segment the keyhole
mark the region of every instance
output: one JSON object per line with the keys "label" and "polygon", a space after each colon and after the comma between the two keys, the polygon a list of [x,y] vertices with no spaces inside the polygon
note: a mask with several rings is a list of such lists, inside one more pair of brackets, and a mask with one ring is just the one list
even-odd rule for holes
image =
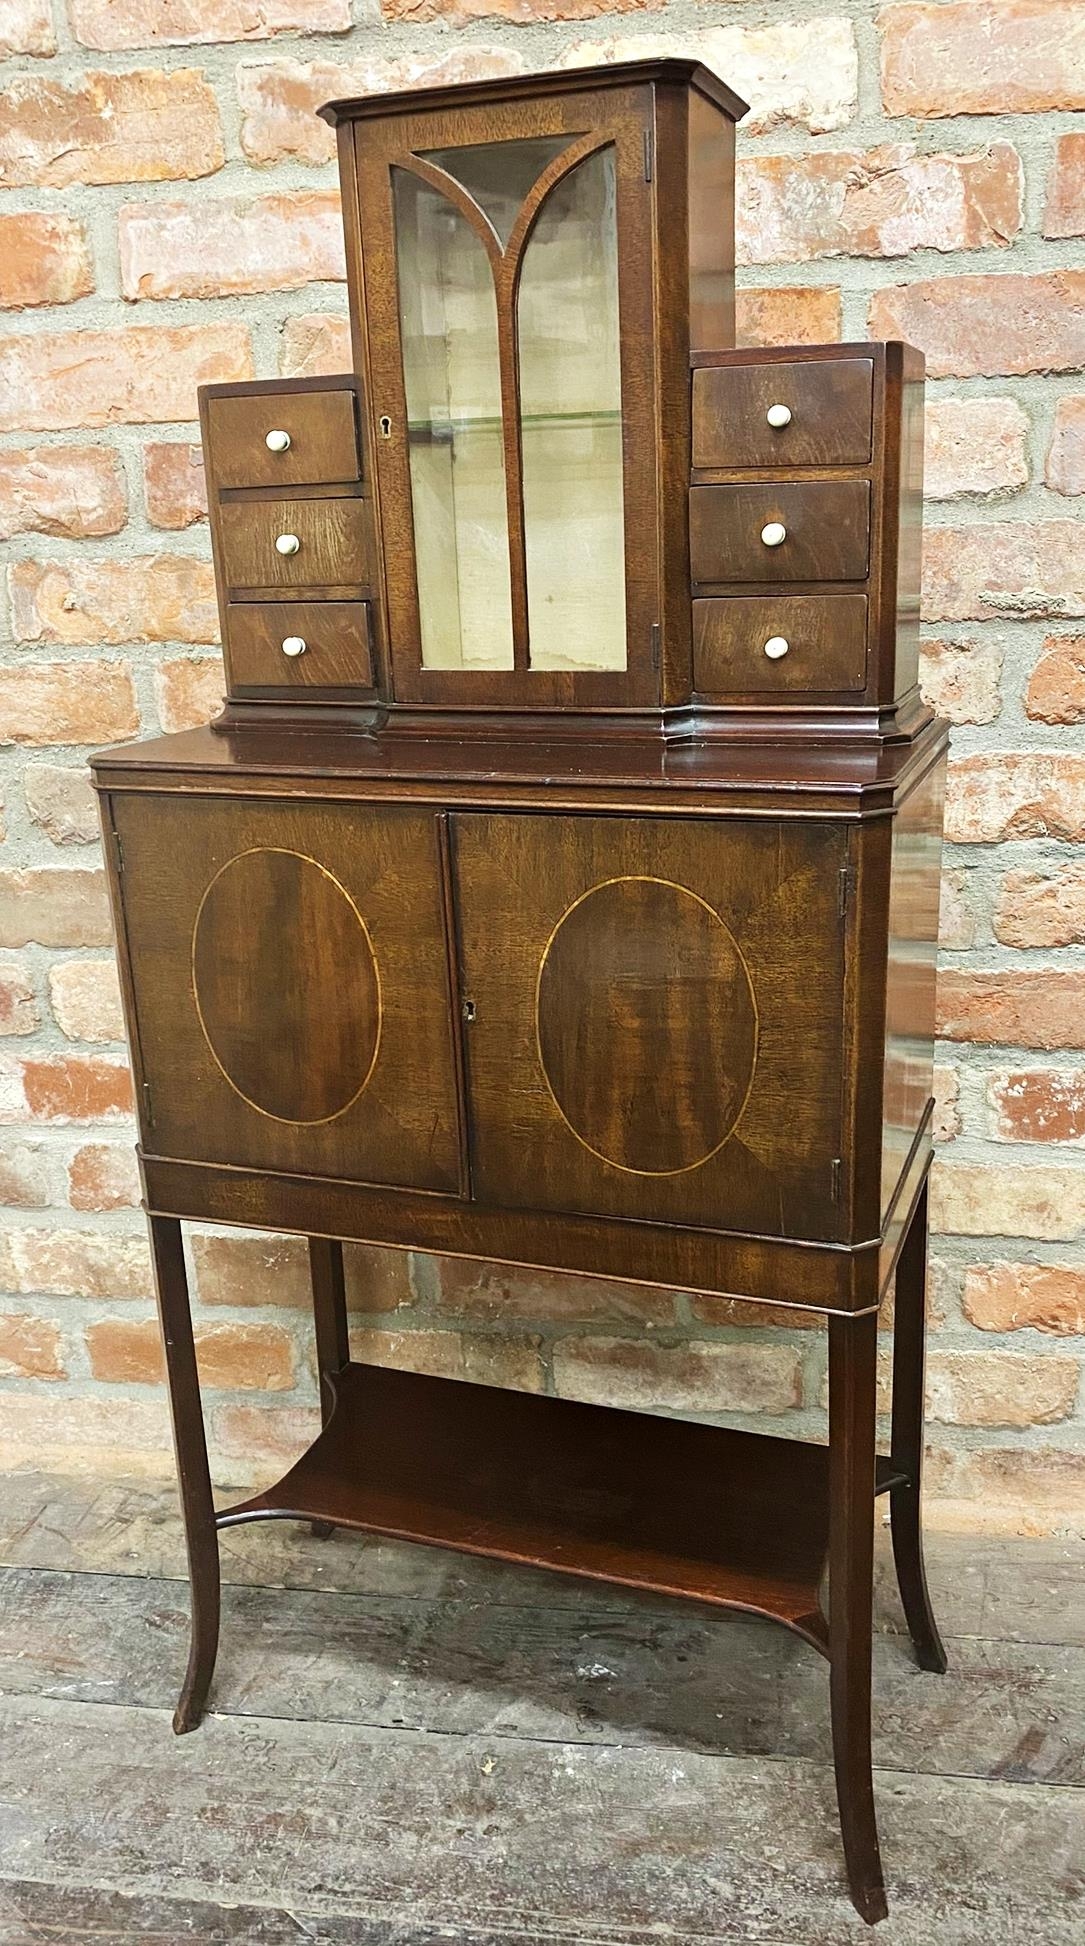
{"label": "keyhole", "polygon": [[470,1024],[475,1020],[476,1014],[476,1003],[470,999],[464,999],[462,1003],[462,1017],[465,1023]]}
{"label": "keyhole", "polygon": [[379,428],[382,439],[391,439],[392,427],[392,421],[390,416],[386,415],[382,415],[379,420]]}

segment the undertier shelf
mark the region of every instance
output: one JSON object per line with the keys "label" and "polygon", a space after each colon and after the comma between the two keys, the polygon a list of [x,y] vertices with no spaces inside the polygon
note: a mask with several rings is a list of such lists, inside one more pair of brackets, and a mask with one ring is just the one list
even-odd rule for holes
{"label": "undertier shelf", "polygon": [[[828,1450],[818,1445],[352,1363],[335,1380],[336,1406],[329,1423],[294,1467],[272,1488],[217,1515],[220,1528],[266,1517],[312,1520],[770,1615],[825,1650],[828,1634],[817,1596],[828,1544],[829,1502]],[[878,1492],[902,1477],[879,1459]]]}

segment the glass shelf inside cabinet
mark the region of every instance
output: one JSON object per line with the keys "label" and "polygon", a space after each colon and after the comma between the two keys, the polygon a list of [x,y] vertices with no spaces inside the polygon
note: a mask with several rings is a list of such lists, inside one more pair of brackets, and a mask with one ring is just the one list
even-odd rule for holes
{"label": "glass shelf inside cabinet", "polygon": [[422,663],[428,669],[611,671],[626,668],[622,413],[614,146],[564,136],[426,153],[393,170],[400,314]]}

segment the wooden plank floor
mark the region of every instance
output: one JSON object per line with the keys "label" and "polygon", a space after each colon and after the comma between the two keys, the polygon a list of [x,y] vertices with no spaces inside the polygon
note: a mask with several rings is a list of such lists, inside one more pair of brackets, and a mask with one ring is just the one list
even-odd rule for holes
{"label": "wooden plank floor", "polygon": [[[224,1643],[209,1722],[179,1741],[168,1730],[185,1653],[188,1602],[173,1494],[154,1484],[100,1486],[18,1475],[6,1481],[0,1516],[0,1946],[206,1942],[246,1946],[423,1946],[456,1939],[468,1946],[739,1946],[838,1946],[872,1937],[846,1901],[836,1832],[824,1663],[783,1629],[439,1553],[278,1526],[224,1535]],[[930,1573],[952,1665],[944,1679],[917,1671],[903,1639],[887,1553],[879,1548],[875,1692],[877,1792],[891,1908],[877,1946],[1079,1946],[1085,1927],[1085,1561],[1067,1545],[934,1537]]]}

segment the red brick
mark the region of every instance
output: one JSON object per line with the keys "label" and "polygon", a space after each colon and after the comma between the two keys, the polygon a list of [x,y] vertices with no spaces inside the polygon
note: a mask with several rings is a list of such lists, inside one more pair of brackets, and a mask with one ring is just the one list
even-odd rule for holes
{"label": "red brick", "polygon": [[25,1465],[28,1453],[37,1467],[65,1475],[86,1474],[96,1481],[113,1476],[124,1483],[139,1475],[165,1480],[173,1471],[168,1409],[164,1391],[149,1395],[146,1402],[114,1396],[78,1396],[68,1387],[5,1394],[3,1419],[0,1423],[0,1451],[11,1465]]}
{"label": "red brick", "polygon": [[957,759],[950,763],[947,787],[945,827],[946,837],[956,842],[994,842],[1009,839],[1054,838],[1077,842],[1085,839],[1085,755],[1042,751],[1022,753],[979,753]]}
{"label": "red brick", "polygon": [[869,308],[871,338],[905,338],[926,352],[928,377],[1024,374],[1078,370],[1085,362],[1085,271],[1066,269],[1033,275],[975,274],[913,281],[876,292]]}
{"label": "red brick", "polygon": [[933,1136],[936,1143],[944,1144],[956,1138],[961,1132],[962,1123],[959,1103],[960,1069],[946,1063],[936,1063],[933,1072]]}
{"label": "red brick", "polygon": [[344,1251],[346,1298],[349,1311],[367,1315],[385,1315],[413,1306],[415,1296],[411,1278],[411,1266],[409,1254],[403,1250],[347,1244]]}
{"label": "red brick", "polygon": [[302,287],[308,283],[344,279],[343,226],[337,191],[269,195],[255,198],[151,203],[121,208],[118,219],[122,293],[129,300],[241,295]]}
{"label": "red brick", "polygon": [[31,943],[61,947],[111,944],[112,934],[104,874],[98,870],[56,866],[0,872],[0,946],[21,947]]}
{"label": "red brick", "polygon": [[112,960],[68,960],[54,964],[49,970],[49,983],[51,1004],[60,1030],[68,1039],[95,1042],[120,1041],[125,1036],[116,963]]}
{"label": "red brick", "polygon": [[169,441],[168,443],[150,443],[144,450],[143,459],[145,500],[148,520],[152,526],[176,530],[186,528],[207,517],[207,494],[201,445]]}
{"label": "red brick", "polygon": [[1057,1423],[1071,1416],[1079,1384],[1079,1361],[1069,1357],[1038,1356],[986,1350],[982,1353],[936,1351],[928,1357],[926,1380],[928,1420],[959,1426],[1020,1427]]}
{"label": "red brick", "polygon": [[127,503],[123,471],[117,454],[104,446],[55,446],[0,450],[0,538],[34,532],[76,539],[117,534],[127,521]]}
{"label": "red brick", "polygon": [[138,1206],[140,1201],[140,1184],[136,1155],[131,1145],[92,1143],[79,1148],[71,1158],[68,1174],[68,1199],[73,1209],[85,1212],[103,1212]]}
{"label": "red brick", "polygon": [[1085,562],[1080,545],[1080,523],[1062,518],[1041,523],[993,522],[966,528],[927,526],[923,545],[923,614],[930,621],[958,621],[1002,616],[1023,619],[1085,615]]}
{"label": "red brick", "polygon": [[1006,1263],[967,1266],[962,1303],[967,1320],[979,1329],[996,1333],[1032,1328],[1051,1335],[1066,1336],[1085,1333],[1085,1272],[1073,1266]]}
{"label": "red brick", "polygon": [[40,1145],[14,1138],[0,1143],[0,1206],[28,1209],[46,1209],[54,1202],[55,1196],[49,1150]]}
{"label": "red brick", "polygon": [[81,222],[58,212],[38,212],[0,214],[0,307],[13,308],[66,304],[89,294],[95,287],[88,239]]}
{"label": "red brick", "polygon": [[55,54],[57,44],[53,25],[51,0],[4,0],[0,10],[0,54],[23,54],[46,56]]}
{"label": "red brick", "polygon": [[557,1341],[553,1355],[555,1386],[559,1396],[615,1406],[675,1412],[746,1412],[783,1414],[801,1405],[801,1371],[796,1352],[788,1346],[762,1343],[693,1344],[668,1349],[636,1338],[568,1338]]}
{"label": "red brick", "polygon": [[1075,862],[1047,871],[1010,870],[1004,875],[997,897],[994,916],[994,935],[1002,944],[1027,948],[1052,948],[1085,943],[1085,864]]}
{"label": "red brick", "polygon": [[998,1072],[988,1079],[986,1093],[988,1103],[993,1112],[993,1135],[1000,1140],[1035,1142],[1085,1142],[1085,1070],[1034,1069]]}
{"label": "red brick", "polygon": [[1085,1231],[1085,1171],[1047,1166],[985,1166],[938,1157],[933,1170],[931,1223],[937,1235],[1005,1236],[1054,1241],[1076,1241]]}
{"label": "red brick", "polygon": [[543,1271],[522,1270],[465,1259],[440,1259],[434,1265],[439,1282],[439,1302],[441,1309],[465,1317],[499,1323],[506,1317],[540,1324],[575,1321],[673,1323],[675,1312],[674,1294],[665,1291]]}
{"label": "red brick", "polygon": [[1029,680],[1025,701],[1026,714],[1032,719],[1052,723],[1077,723],[1085,720],[1085,633],[1073,636],[1050,636],[1044,640],[1039,658]]}
{"label": "red brick", "polygon": [[20,962],[0,961],[0,1036],[21,1036],[34,1032],[41,1022],[33,985],[28,968]]}
{"label": "red brick", "polygon": [[72,1124],[123,1119],[132,1111],[132,1092],[130,1072],[124,1063],[96,1056],[43,1056],[21,1062],[21,1101],[17,1093],[13,1097],[14,1119],[28,1118],[49,1123]]}
{"label": "red brick", "polygon": [[362,1362],[538,1394],[544,1390],[544,1374],[539,1339],[524,1334],[503,1332],[490,1335],[444,1330],[409,1329],[401,1332],[367,1329],[351,1332],[351,1355]]}
{"label": "red brick", "polygon": [[34,762],[27,766],[22,776],[28,815],[57,846],[97,842],[100,832],[97,804],[87,770]]}
{"label": "red brick", "polygon": [[812,134],[823,134],[850,123],[858,109],[858,54],[853,24],[835,12],[801,20],[773,19],[764,27],[724,25],[674,32],[643,32],[566,43],[558,65],[571,67],[645,58],[697,58],[723,77],[751,107],[741,126],[743,139],[787,126],[802,126]]}
{"label": "red brick", "polygon": [[73,644],[92,642],[111,644],[165,641],[212,643],[218,638],[218,621],[213,570],[209,563],[187,554],[104,559],[75,558],[62,562],[17,561],[9,571],[13,631],[16,641]]}
{"label": "red brick", "polygon": [[736,295],[736,335],[738,345],[762,346],[817,344],[839,340],[842,330],[840,289],[836,286],[788,286],[783,287],[739,290]]}
{"label": "red brick", "polygon": [[312,1302],[307,1249],[304,1240],[286,1237],[196,1235],[192,1239],[195,1286],[200,1302],[207,1305],[296,1307],[308,1309]]}
{"label": "red brick", "polygon": [[285,321],[280,346],[279,369],[283,376],[327,376],[342,373],[352,368],[352,354],[349,319],[328,313],[298,315]]}
{"label": "red brick", "polygon": [[1021,230],[1022,172],[1020,158],[1012,145],[1002,142],[968,154],[924,154],[908,143],[861,152],[825,152],[746,159],[737,168],[736,251],[739,264],[790,262],[844,255],[891,259],[921,249],[952,251],[1007,245]]}
{"label": "red brick", "polygon": [[1045,462],[1045,481],[1050,489],[1064,495],[1085,494],[1085,394],[1059,400],[1056,407],[1052,436]]}
{"label": "red brick", "polygon": [[67,663],[28,663],[6,669],[0,691],[0,744],[13,743],[38,746],[116,741],[137,734],[140,719],[130,671],[126,664],[71,662]]}
{"label": "red brick", "polygon": [[1085,132],[1070,132],[1059,137],[1056,143],[1054,158],[1047,185],[1047,196],[1043,221],[1043,234],[1052,239],[1085,236]]}
{"label": "red brick", "polygon": [[1085,1502],[1085,1455],[1071,1450],[1015,1446],[1001,1449],[986,1447],[950,1451],[929,1449],[923,1477],[929,1515],[935,1524],[974,1533],[981,1531],[1036,1536],[1082,1531],[1081,1509]]}
{"label": "red brick", "polygon": [[249,329],[240,323],[175,326],[125,327],[62,333],[40,333],[0,339],[0,430],[58,430],[114,424],[194,420],[197,415],[196,389],[202,383],[248,379],[254,374]]}
{"label": "red brick", "polygon": [[1039,969],[1016,972],[974,971],[945,968],[940,972],[937,986],[939,1034],[946,1039],[1044,1048],[1075,1047],[1085,1044],[1085,972]]}
{"label": "red brick", "polygon": [[26,74],[13,77],[0,97],[0,186],[43,185],[53,187],[199,178],[220,169],[225,159],[220,119],[214,91],[199,70],[179,68],[167,73],[160,70],[94,71],[65,80]]}
{"label": "red brick", "polygon": [[220,714],[225,690],[225,679],[221,657],[206,658],[170,658],[155,669],[155,687],[160,721],[165,731],[172,732],[204,725]]}
{"label": "red brick", "polygon": [[948,869],[942,873],[939,921],[939,947],[949,951],[967,951],[975,944],[976,920],[969,881],[971,875],[963,869]]}
{"label": "red brick", "polygon": [[317,109],[329,99],[427,85],[443,85],[523,72],[525,63],[518,51],[476,44],[458,47],[433,57],[417,54],[389,56],[377,54],[343,63],[323,59],[306,62],[287,57],[242,64],[236,72],[241,118],[240,137],[243,153],[253,163],[264,164],[289,158],[313,165],[331,162],[336,154],[334,132],[317,117]]}
{"label": "red brick", "polygon": [[228,1460],[240,1462],[243,1472],[261,1472],[272,1478],[295,1461],[312,1442],[320,1426],[318,1409],[262,1405],[232,1405],[216,1407],[211,1416],[213,1444],[218,1453]]}
{"label": "red brick", "polygon": [[68,0],[72,34],[83,46],[108,51],[149,46],[263,40],[281,33],[347,32],[351,25],[351,0],[185,0],[180,6],[176,0]]}
{"label": "red brick", "polygon": [[[293,1349],[289,1335],[278,1327],[259,1323],[198,1325],[194,1331],[201,1381],[213,1389],[290,1390],[294,1381]],[[164,1377],[160,1332],[156,1320],[105,1319],[87,1326],[85,1334],[92,1375],[104,1383],[158,1384]]]}
{"label": "red brick", "polygon": [[824,1319],[820,1314],[798,1308],[720,1296],[693,1296],[690,1301],[693,1318],[714,1327],[781,1328],[789,1330],[824,1330]]}
{"label": "red brick", "polygon": [[123,1235],[74,1230],[20,1229],[11,1233],[10,1241],[14,1280],[12,1290],[21,1295],[73,1296],[113,1302],[143,1299],[153,1296],[153,1280],[148,1242],[143,1234]]}
{"label": "red brick", "polygon": [[989,498],[1009,495],[1028,483],[1029,475],[1025,444],[1030,424],[1026,413],[1013,398],[986,398],[964,399],[935,397],[927,402],[925,428],[924,491],[928,500],[949,500],[972,494]]}
{"label": "red brick", "polygon": [[0,1314],[0,1377],[16,1377],[43,1380],[63,1379],[67,1374],[61,1357],[61,1334],[57,1325],[49,1321],[24,1314]]}
{"label": "red brick", "polygon": [[1078,0],[953,0],[952,4],[924,3],[888,5],[877,17],[882,34],[882,97],[887,114],[926,117],[1032,112],[1085,106],[1085,57]]}
{"label": "red brick", "polygon": [[998,643],[985,640],[960,641],[926,640],[922,646],[920,665],[920,683],[923,699],[941,715],[955,723],[990,723],[1000,715],[1002,704],[1000,686],[1002,651]]}

